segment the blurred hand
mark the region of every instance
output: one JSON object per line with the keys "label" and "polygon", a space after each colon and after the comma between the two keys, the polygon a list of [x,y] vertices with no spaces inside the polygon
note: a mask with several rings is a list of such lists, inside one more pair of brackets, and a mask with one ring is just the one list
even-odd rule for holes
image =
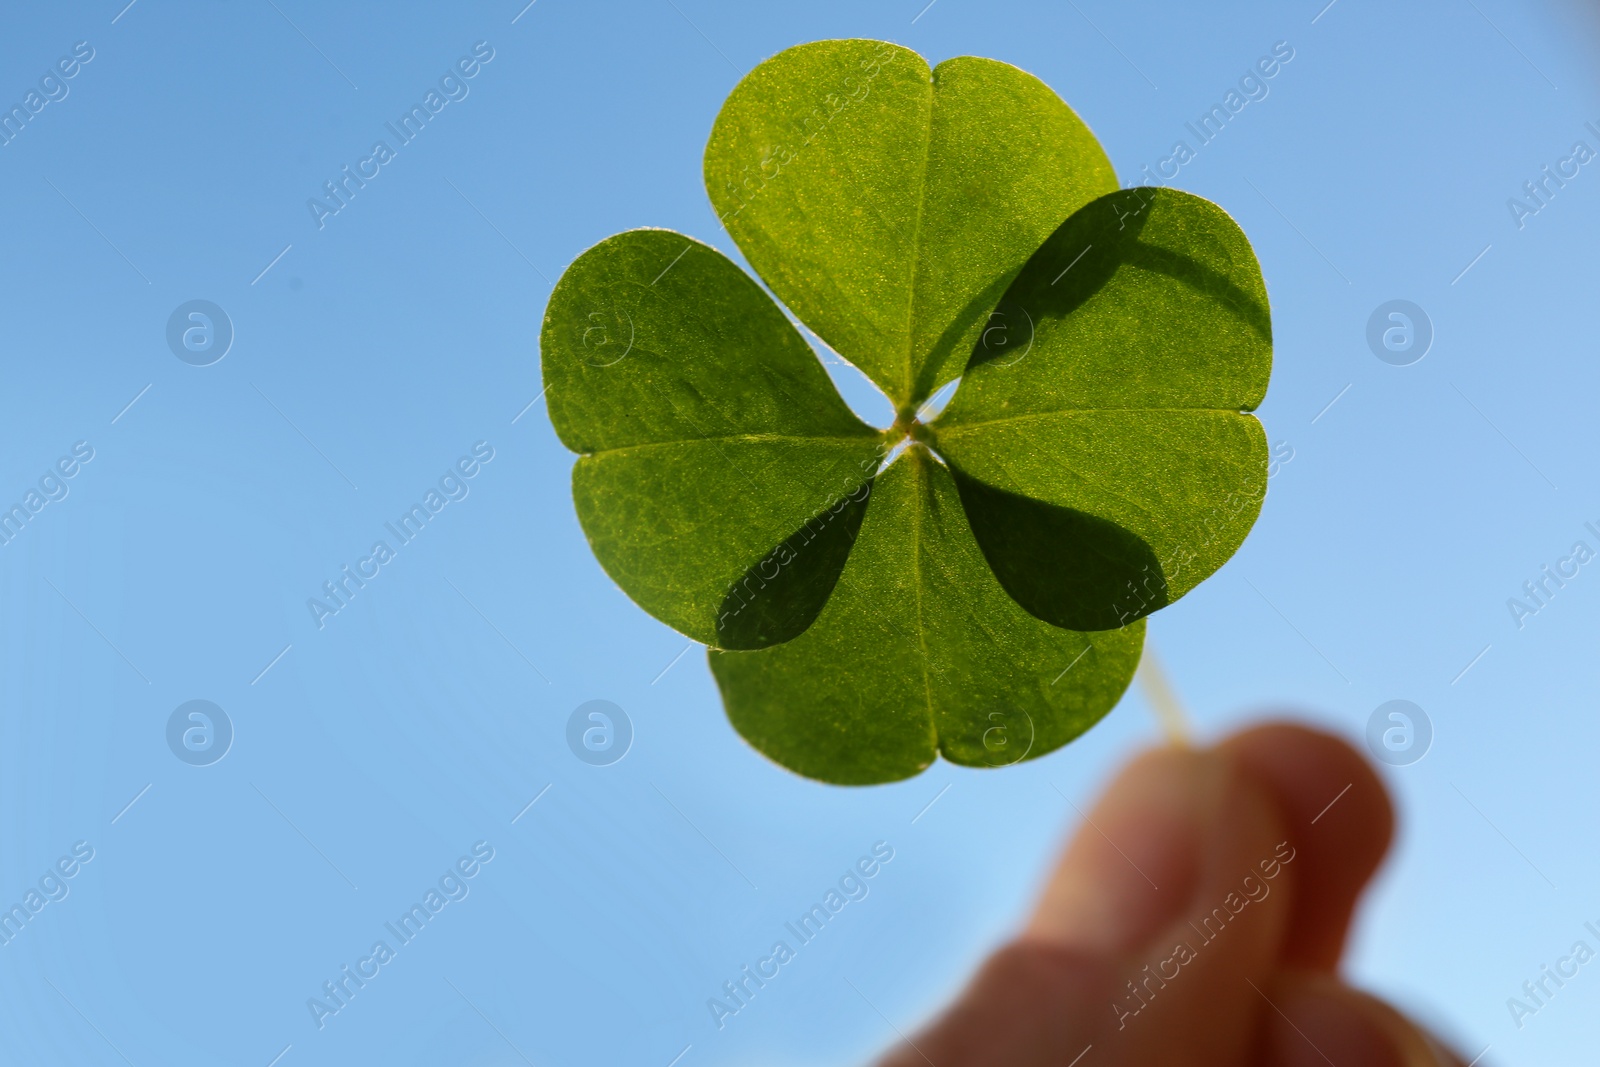
{"label": "blurred hand", "polygon": [[1147,1067],[1458,1067],[1462,1062],[1386,1004],[1342,984],[1336,973],[1353,909],[1391,841],[1393,815],[1383,787],[1363,758],[1341,741],[1297,726],[1273,724],[1246,731],[1208,749],[1163,748],[1141,755],[1114,781],[1074,838],[1021,937],[992,955],[957,1001],[926,1031],[901,1044],[883,1061],[884,1067]]}

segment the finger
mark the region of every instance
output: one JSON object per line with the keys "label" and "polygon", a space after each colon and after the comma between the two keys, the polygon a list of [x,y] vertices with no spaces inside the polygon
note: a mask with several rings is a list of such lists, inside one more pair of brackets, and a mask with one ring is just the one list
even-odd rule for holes
{"label": "finger", "polygon": [[1126,767],[1086,815],[1059,863],[1028,926],[1028,935],[1099,954],[1123,954],[1144,946],[1154,934],[1174,920],[1193,891],[1202,867],[1202,855],[1229,783],[1229,767],[1208,751],[1167,747],[1146,752]]}
{"label": "finger", "polygon": [[[1093,1045],[1097,1067],[1157,1062],[1194,1065],[1239,1061],[1248,1054],[1260,1006],[1246,979],[1264,982],[1275,969],[1278,943],[1289,912],[1287,877],[1252,903],[1242,881],[1285,839],[1271,794],[1223,753],[1166,748],[1141,757],[1120,775],[1086,818],[1022,938],[993,956],[951,1010],[884,1061],[891,1067],[1054,1064],[1060,1067]],[[1182,963],[1172,958],[1180,940],[1191,946]]]}
{"label": "finger", "polygon": [[1385,1003],[1320,974],[1283,974],[1261,994],[1270,1009],[1261,1031],[1257,1062],[1260,1067],[1413,1067],[1460,1067],[1463,1062]]}
{"label": "finger", "polygon": [[1296,725],[1279,723],[1253,728],[1228,739],[1220,746],[1272,793],[1286,823],[1286,833],[1297,854],[1295,903],[1283,950],[1284,968],[1331,971],[1338,963],[1356,901],[1388,849],[1395,819],[1386,791],[1369,762],[1341,739]]}
{"label": "finger", "polygon": [[1295,855],[1273,795],[1222,749],[1201,753],[1209,775],[1221,778],[1220,798],[1210,807],[1197,806],[1202,830],[1188,840],[1198,858],[1193,877],[1167,919],[1144,943],[1121,957],[1103,1048],[1117,1064],[1210,1065],[1244,1063],[1255,1041],[1262,1007],[1255,990],[1277,973],[1281,947],[1299,882],[1293,866]]}

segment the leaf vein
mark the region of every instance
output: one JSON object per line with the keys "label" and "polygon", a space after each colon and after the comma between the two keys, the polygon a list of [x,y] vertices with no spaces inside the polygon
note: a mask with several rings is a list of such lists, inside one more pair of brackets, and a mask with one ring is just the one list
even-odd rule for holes
{"label": "leaf vein", "polygon": [[936,75],[930,72],[927,88],[928,100],[928,116],[918,192],[917,206],[913,224],[906,315],[906,372],[903,384],[904,396],[895,399],[901,404],[908,404],[917,399],[911,395],[915,382],[915,351],[916,341],[915,318],[915,303],[917,280],[922,260],[920,242],[928,188],[928,170],[933,139],[934,109],[938,104],[935,91]]}
{"label": "leaf vein", "polygon": [[581,454],[587,457],[594,456],[606,456],[664,448],[726,442],[769,443],[793,442],[800,443],[835,443],[864,444],[873,440],[871,435],[851,436],[742,433],[744,434],[710,435],[697,438],[642,442],[608,448],[598,448]]}
{"label": "leaf vein", "polygon": [[978,420],[961,419],[941,427],[933,427],[943,436],[955,436],[968,430],[980,427],[1005,423],[1062,416],[1108,414],[1137,414],[1171,412],[1194,412],[1232,415],[1254,419],[1252,411],[1238,408],[1207,406],[1166,406],[1159,407],[1064,407],[1049,411],[1021,413]]}

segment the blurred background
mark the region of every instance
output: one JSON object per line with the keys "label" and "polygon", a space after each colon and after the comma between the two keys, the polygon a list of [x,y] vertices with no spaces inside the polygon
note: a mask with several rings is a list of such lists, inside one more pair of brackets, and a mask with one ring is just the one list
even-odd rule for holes
{"label": "blurred background", "polygon": [[[927,1017],[1020,920],[1076,816],[1122,759],[1160,734],[1137,689],[1086,738],[1048,757],[996,773],[936,765],[917,779],[876,789],[838,789],[795,778],[750,750],[727,725],[701,649],[640,612],[599,570],[575,522],[563,450],[539,400],[537,331],[552,282],[582,249],[625,227],[665,225],[737,253],[707,206],[699,158],[718,106],[745,70],[791,44],[839,35],[891,39],[928,56],[989,55],[1037,73],[1084,117],[1130,186],[1277,45],[1293,56],[1171,182],[1231,211],[1256,245],[1273,301],[1277,364],[1262,419],[1282,459],[1255,532],[1221,573],[1150,621],[1151,640],[1203,736],[1285,712],[1364,743],[1379,705],[1409,700],[1412,745],[1388,752],[1402,830],[1354,935],[1351,974],[1494,1065],[1592,1063],[1600,1026],[1600,963],[1520,1021],[1506,1004],[1600,921],[1597,851],[1600,564],[1575,560],[1576,541],[1600,552],[1595,275],[1600,169],[1574,151],[1600,152],[1600,20],[1576,5],[1505,0],[1160,3],[881,0],[772,5],[672,0],[356,4],[75,2],[11,6],[0,45],[0,180],[7,224],[1,275],[0,505],[21,507],[0,548],[0,901],[29,911],[0,949],[0,1062],[25,1064],[827,1064],[860,1062]],[[894,852],[869,887],[720,1030],[705,1006],[878,841]],[[595,766],[568,746],[568,719],[591,699],[614,703],[632,736],[620,760]],[[317,619],[306,605],[382,539],[399,548],[337,613]],[[409,544],[385,531],[466,457],[476,473]],[[334,214],[306,204],[381,140],[395,152]],[[370,946],[450,871],[427,927],[380,966]],[[473,70],[408,144],[387,130],[465,57]],[[872,422],[888,416],[850,367],[831,369]],[[377,973],[341,1005],[323,991],[347,967]]]}

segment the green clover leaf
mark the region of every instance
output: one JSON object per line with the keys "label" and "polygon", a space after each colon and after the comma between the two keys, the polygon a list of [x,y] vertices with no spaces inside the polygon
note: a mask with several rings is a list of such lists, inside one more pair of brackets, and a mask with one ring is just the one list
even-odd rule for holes
{"label": "green clover leaf", "polygon": [[1003,586],[1031,613],[1056,625],[1095,630],[1122,625],[1178,598],[1222,565],[1245,539],[1265,496],[1267,443],[1253,410],[1265,396],[1271,361],[1270,321],[1264,284],[1246,237],[1220,207],[1174,190],[1141,188],[1112,193],[1075,212],[1039,249],[1006,292],[999,313],[1029,329],[1031,347],[1018,356],[1014,344],[975,353],[955,397],[924,435],[954,471],[980,544]]}
{"label": "green clover leaf", "polygon": [[[751,744],[784,767],[829,782],[865,784],[911,777],[941,755],[958,764],[995,767],[1041,756],[1079,736],[1116,704],[1138,665],[1145,616],[1191,589],[1229,558],[1250,530],[1266,488],[1266,439],[1254,416],[1271,372],[1270,313],[1259,268],[1245,236],[1218,206],[1172,189],[1121,190],[1094,135],[1046,85],[1008,64],[962,56],[930,69],[917,53],[882,42],[851,40],[799,45],[760,64],[731,93],[705,151],[706,186],[723,223],[769,289],[828,346],[865,372],[895,403],[896,423],[882,432],[856,419],[789,318],[744,271],[713,248],[667,230],[633,230],[602,241],[567,268],[550,299],[540,340],[550,416],[561,441],[580,455],[572,479],[578,517],[603,568],[654,617],[706,644],[730,721]],[[954,399],[932,423],[917,417],[928,396],[959,377]]]}

